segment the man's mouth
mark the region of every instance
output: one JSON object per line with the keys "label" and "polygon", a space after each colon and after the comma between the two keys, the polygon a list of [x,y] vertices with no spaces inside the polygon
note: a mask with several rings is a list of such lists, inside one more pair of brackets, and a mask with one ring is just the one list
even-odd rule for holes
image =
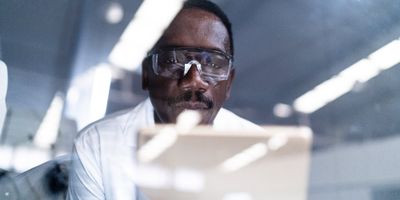
{"label": "man's mouth", "polygon": [[176,107],[181,108],[193,110],[198,110],[209,109],[209,105],[208,107],[207,104],[202,102],[196,101],[180,101],[182,102],[177,102],[175,105]]}
{"label": "man's mouth", "polygon": [[188,91],[178,96],[171,98],[170,97],[167,101],[168,105],[171,106],[178,108],[188,109],[193,110],[201,110],[212,109],[214,105],[213,104],[212,100],[208,98],[203,94],[199,92],[196,92]]}

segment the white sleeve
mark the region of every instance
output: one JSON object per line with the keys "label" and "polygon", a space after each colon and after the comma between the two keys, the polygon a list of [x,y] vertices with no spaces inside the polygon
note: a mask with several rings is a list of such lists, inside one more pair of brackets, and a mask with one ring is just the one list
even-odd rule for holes
{"label": "white sleeve", "polygon": [[79,136],[75,141],[72,157],[72,164],[70,172],[67,199],[74,200],[86,200],[90,199],[101,200],[105,199],[104,190],[102,181],[101,160],[100,150],[99,135],[95,128],[93,127],[86,130],[83,130]]}

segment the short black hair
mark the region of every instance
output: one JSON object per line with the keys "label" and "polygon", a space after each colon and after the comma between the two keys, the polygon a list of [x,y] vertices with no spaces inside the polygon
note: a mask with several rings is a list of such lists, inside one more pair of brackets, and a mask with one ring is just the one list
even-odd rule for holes
{"label": "short black hair", "polygon": [[231,23],[228,17],[227,16],[218,5],[210,1],[206,0],[188,0],[183,4],[183,9],[188,8],[197,8],[212,13],[218,17],[222,22],[226,28],[228,32],[230,49],[230,53],[233,58],[234,52],[233,37]]}

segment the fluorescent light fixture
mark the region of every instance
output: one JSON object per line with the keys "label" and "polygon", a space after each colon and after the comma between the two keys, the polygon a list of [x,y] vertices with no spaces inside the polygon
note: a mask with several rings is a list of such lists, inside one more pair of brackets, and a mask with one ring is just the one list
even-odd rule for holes
{"label": "fluorescent light fixture", "polygon": [[14,157],[13,162],[13,167],[16,172],[23,172],[41,164],[51,159],[51,155],[49,150],[43,149],[26,146],[20,146],[15,148],[13,156]]}
{"label": "fluorescent light fixture", "polygon": [[400,40],[394,40],[371,54],[366,58],[361,60],[350,66],[341,72],[312,89],[296,99],[293,104],[296,111],[309,114],[314,112],[352,90],[355,84],[360,83],[364,83],[376,76],[384,70],[386,70],[400,63]]}
{"label": "fluorescent light fixture", "polygon": [[6,145],[0,145],[0,157],[1,155],[0,164],[0,169],[4,169],[8,170],[11,169],[12,165],[14,150],[12,146]]}
{"label": "fluorescent light fixture", "polygon": [[83,128],[94,121],[104,117],[106,112],[112,78],[112,67],[107,63],[100,63],[96,65],[74,77],[71,82],[70,87],[67,92],[66,103],[65,116],[75,120],[77,124],[78,130]]}
{"label": "fluorescent light fixture", "polygon": [[79,103],[80,94],[79,93],[79,89],[73,86],[71,87],[70,87],[67,93],[67,102],[72,103],[70,104],[75,104]]}
{"label": "fluorescent light fixture", "polygon": [[58,134],[62,113],[64,102],[63,98],[61,94],[62,93],[56,93],[45,115],[43,120],[38,129],[34,137],[33,143],[37,146],[43,148],[48,149],[52,146],[51,145],[55,144]]}
{"label": "fluorescent light fixture", "polygon": [[356,82],[361,83],[362,83],[366,82],[376,76],[380,73],[380,69],[369,60],[367,59],[362,59],[341,72],[340,72],[338,76],[342,78],[341,82],[342,81],[353,84],[350,86],[352,87]]}
{"label": "fluorescent light fixture", "polygon": [[263,143],[257,143],[228,159],[221,164],[220,167],[223,171],[227,172],[231,172],[236,171],[243,167],[244,167],[261,158],[265,155],[267,154],[268,150],[267,145]]}
{"label": "fluorescent light fixture", "polygon": [[396,40],[391,42],[375,52],[370,55],[369,55],[368,59],[372,61],[379,69],[384,70],[388,69],[400,63],[400,40]]}
{"label": "fluorescent light fixture", "polygon": [[157,41],[174,18],[181,8],[185,0],[147,0],[142,3],[131,22],[127,26],[120,39],[109,55],[109,61],[114,65],[132,71],[136,70],[140,65],[142,60],[146,55],[146,54]]}
{"label": "fluorescent light fixture", "polygon": [[90,101],[90,119],[91,121],[95,121],[105,116],[109,94],[111,82],[112,79],[110,66],[106,64],[101,64],[97,66],[96,66],[94,74],[93,84],[92,87]]}
{"label": "fluorescent light fixture", "polygon": [[297,111],[305,113],[311,113],[319,109],[324,106],[330,102],[343,95],[352,89],[353,83],[346,80],[339,76],[335,76],[319,85],[317,87],[298,98],[294,102],[294,107]]}
{"label": "fluorescent light fixture", "polygon": [[161,155],[164,151],[173,145],[176,141],[177,137],[177,133],[175,129],[171,126],[163,128],[157,135],[156,135],[149,141],[140,148],[138,152],[138,159],[143,162],[149,162],[155,159]]}

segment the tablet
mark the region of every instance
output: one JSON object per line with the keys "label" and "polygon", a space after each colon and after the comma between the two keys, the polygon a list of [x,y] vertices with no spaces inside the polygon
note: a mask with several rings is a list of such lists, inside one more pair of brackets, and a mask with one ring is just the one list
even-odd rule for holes
{"label": "tablet", "polygon": [[142,130],[138,139],[138,173],[137,184],[144,194],[151,200],[211,200],[215,199],[222,200],[263,200],[267,199],[290,200],[306,200],[312,133],[310,128],[301,126],[264,126],[259,130],[244,130],[226,131],[216,130],[211,127],[201,126],[190,129],[183,130],[173,125],[163,125]]}

